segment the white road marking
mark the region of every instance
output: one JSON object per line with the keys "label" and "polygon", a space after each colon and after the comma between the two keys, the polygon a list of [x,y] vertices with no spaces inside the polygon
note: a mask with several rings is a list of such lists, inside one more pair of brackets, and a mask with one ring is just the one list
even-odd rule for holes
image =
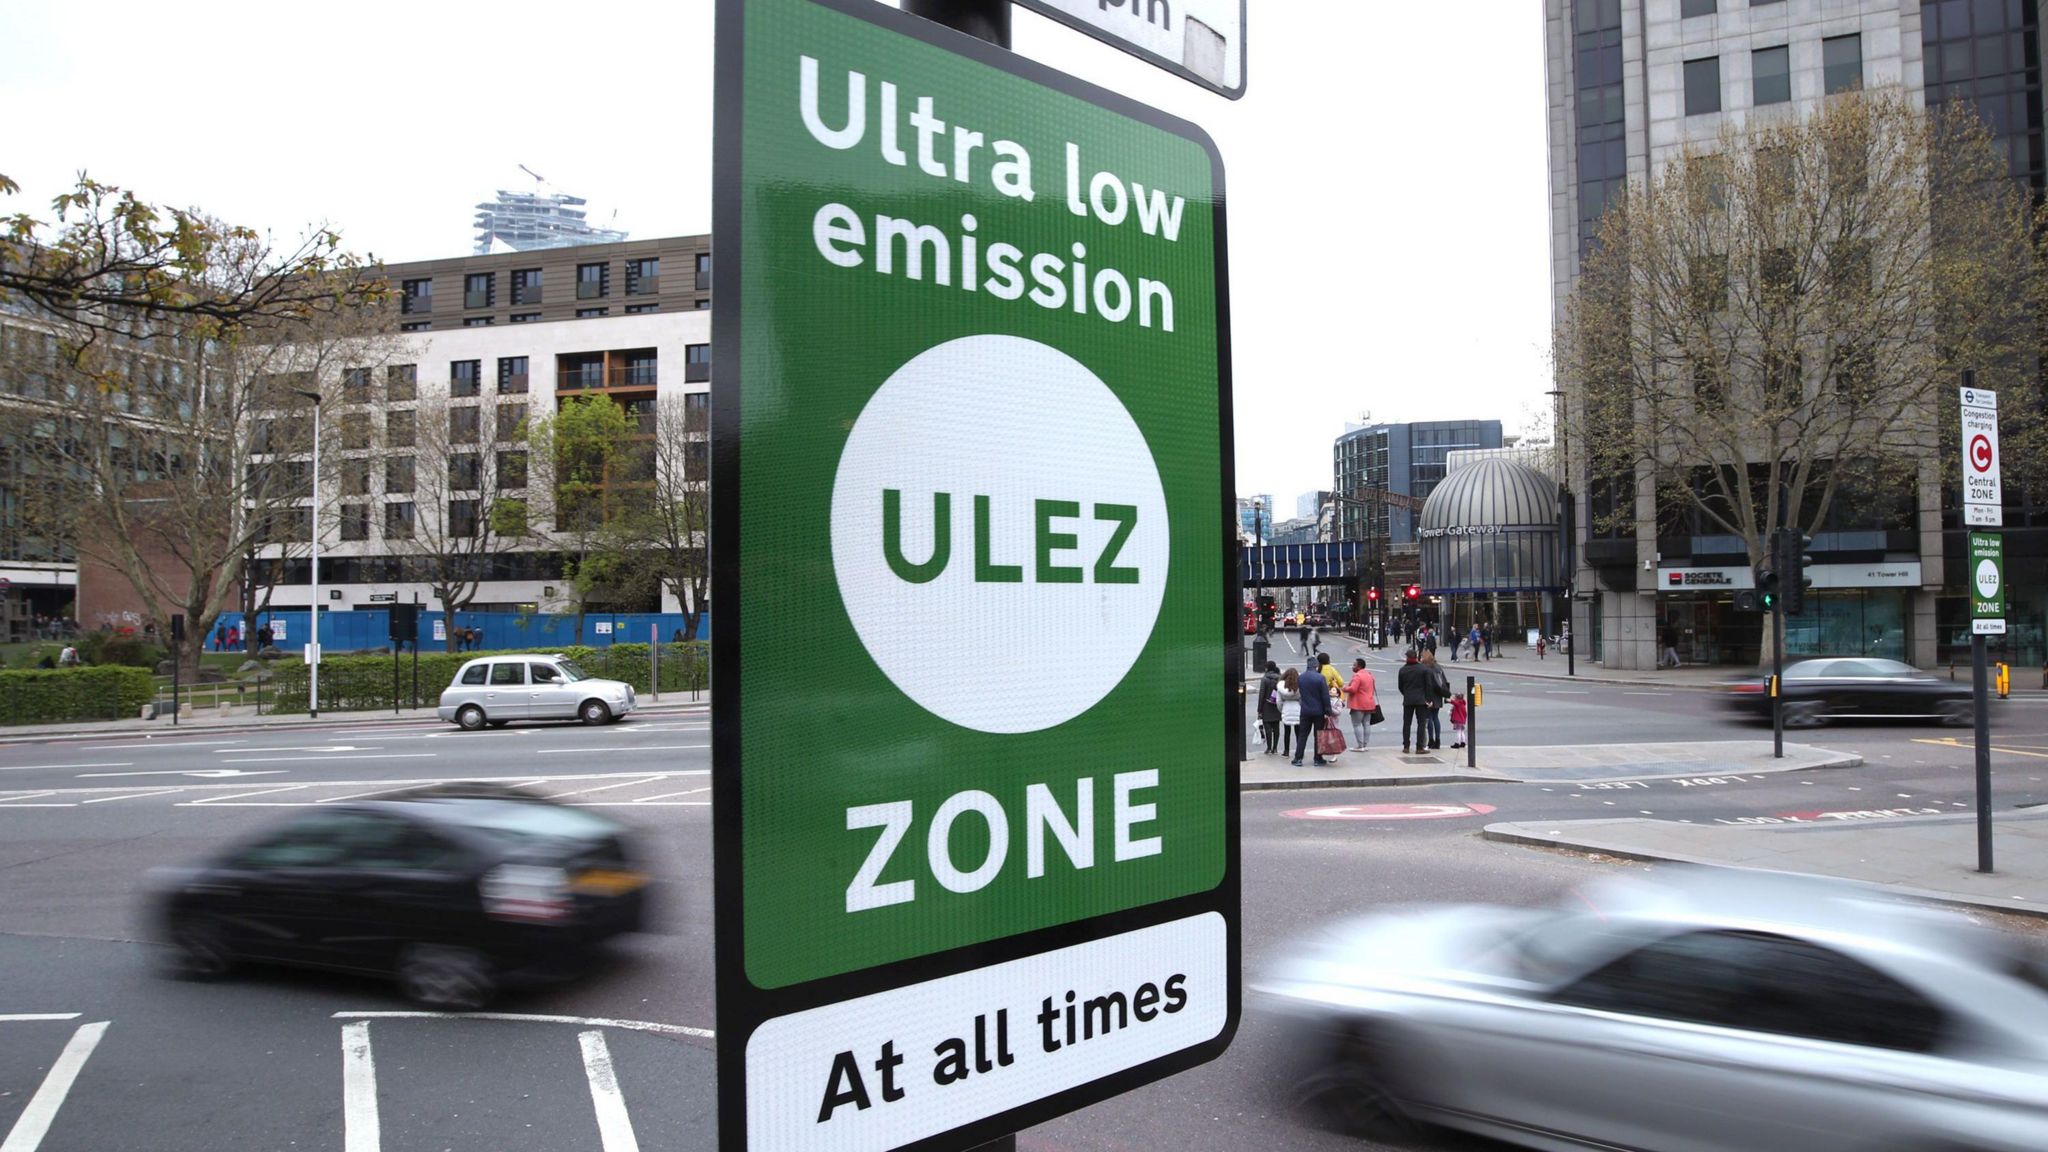
{"label": "white road marking", "polygon": [[1673,694],[1667,691],[1623,691],[1621,695],[1638,696],[1668,696]]}
{"label": "white road marking", "polygon": [[68,770],[73,769],[132,767],[134,762],[108,762],[102,763],[50,764],[0,767],[0,771]]}
{"label": "white road marking", "polygon": [[375,1070],[367,1021],[345,1024],[342,1029],[344,1152],[379,1152],[381,1144],[380,1122],[377,1108]]}
{"label": "white road marking", "polygon": [[17,1119],[4,1142],[0,1142],[0,1152],[34,1152],[41,1144],[79,1073],[95,1049],[110,1023],[104,1021],[81,1025],[70,1039]]}
{"label": "white road marking", "polygon": [[144,776],[175,775],[202,778],[225,778],[279,773],[287,770],[264,770],[252,771],[237,769],[196,769],[192,770],[153,770],[125,772],[80,773],[78,779]]}
{"label": "white road marking", "polygon": [[31,800],[56,794],[54,790],[44,790],[42,791],[31,791],[0,797],[0,804],[8,804],[18,801]]}
{"label": "white road marking", "polygon": [[639,1147],[619,1086],[615,1069],[602,1031],[591,1030],[579,1033],[579,1041],[601,1141],[603,1152],[639,1152]]}
{"label": "white road marking", "polygon": [[302,784],[262,789],[251,792],[236,793],[223,796],[212,796],[192,801],[178,802],[176,806],[193,806],[219,803],[228,804],[250,797],[285,792],[313,786]]}
{"label": "white road marking", "polygon": [[677,796],[690,795],[708,791],[709,786],[676,792],[661,794],[637,799],[629,802],[636,804],[644,804],[671,798]]}
{"label": "white road marking", "polygon": [[[639,805],[652,806],[710,806],[710,801],[651,800],[649,801],[567,801],[568,806],[586,807],[631,806]],[[69,805],[50,805],[54,806],[71,806]]]}
{"label": "white road marking", "polygon": [[1552,690],[1546,689],[1544,694],[1588,695],[1591,691],[1583,690]]}
{"label": "white road marking", "polygon": [[81,804],[100,803],[145,797],[171,795],[184,790],[179,788],[137,792],[97,797],[80,801]]}
{"label": "white road marking", "polygon": [[318,756],[257,757],[222,761],[230,764],[251,763],[316,761],[341,763],[345,762],[407,758],[435,758],[437,754],[433,753],[409,754],[336,755]]}
{"label": "white road marking", "polygon": [[[644,751],[700,749],[708,748],[709,744],[690,744],[684,745],[650,746],[638,747],[630,751]],[[561,754],[576,754],[589,755],[590,749],[578,747],[576,748],[548,749],[536,749],[534,753],[540,755]]]}
{"label": "white road marking", "polygon": [[321,798],[312,803],[319,804],[326,804],[391,793],[410,789],[411,785],[398,785],[381,787],[376,789],[346,794],[339,796]]}
{"label": "white road marking", "polygon": [[334,1013],[332,1018],[365,1020],[388,1019],[481,1020],[581,1025],[586,1027],[613,1028],[707,1039],[715,1038],[714,1031],[695,1027],[616,1018],[596,1018],[566,1015],[509,1013],[503,1012],[453,1012],[389,1010],[385,1011],[344,1011]]}
{"label": "white road marking", "polygon": [[649,776],[643,778],[602,785],[595,787],[578,789],[548,794],[550,799],[558,799],[563,797],[583,795],[640,784],[653,783],[665,778],[661,776]]}
{"label": "white road marking", "polygon": [[27,1022],[60,1021],[70,1020],[78,1018],[82,1013],[74,1012],[70,1013],[32,1013],[0,1014],[0,1023],[11,1022]]}
{"label": "white road marking", "polygon": [[191,741],[178,738],[169,738],[168,740],[137,743],[79,745],[82,749],[95,750],[189,750],[210,747],[243,744],[249,742],[245,740],[215,741]]}
{"label": "white road marking", "polygon": [[311,752],[334,753],[378,750],[376,746],[336,745],[319,745],[317,746],[273,746],[261,748],[239,749],[218,753],[222,755],[238,755],[248,752]]}

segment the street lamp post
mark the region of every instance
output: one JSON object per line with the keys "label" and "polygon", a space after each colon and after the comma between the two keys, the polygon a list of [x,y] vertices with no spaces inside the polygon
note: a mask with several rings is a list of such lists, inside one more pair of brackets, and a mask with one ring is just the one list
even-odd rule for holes
{"label": "street lamp post", "polygon": [[316,391],[296,390],[297,394],[310,400],[313,405],[313,429],[312,498],[309,509],[311,545],[310,561],[311,597],[309,613],[309,718],[318,719],[318,679],[321,655],[319,622],[320,594],[319,564],[320,560],[320,536],[318,522],[320,499],[321,421],[321,395]]}
{"label": "street lamp post", "polygon": [[[1559,485],[1559,521],[1561,560],[1565,571],[1563,625],[1568,677],[1575,677],[1576,635],[1571,635],[1576,602],[1576,521],[1575,496],[1569,482],[1571,465],[1567,440],[1568,422],[1561,411],[1556,420],[1556,449],[1561,477]],[[1546,395],[1555,398],[1559,407],[1563,407],[1565,395],[1563,390],[1547,390]]]}

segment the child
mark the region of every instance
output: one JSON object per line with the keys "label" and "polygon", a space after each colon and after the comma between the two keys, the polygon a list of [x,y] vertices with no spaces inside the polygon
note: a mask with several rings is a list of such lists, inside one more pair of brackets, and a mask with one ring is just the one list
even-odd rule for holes
{"label": "child", "polygon": [[1453,741],[1452,748],[1461,748],[1465,746],[1465,729],[1467,717],[1467,706],[1466,697],[1462,694],[1452,696],[1450,704],[1450,719]]}

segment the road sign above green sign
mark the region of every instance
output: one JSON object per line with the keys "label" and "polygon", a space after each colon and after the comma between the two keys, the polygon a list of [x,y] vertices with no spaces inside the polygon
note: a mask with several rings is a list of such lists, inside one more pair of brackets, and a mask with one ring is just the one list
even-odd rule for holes
{"label": "road sign above green sign", "polygon": [[1221,159],[1198,128],[868,0],[720,0],[718,30],[713,449],[714,598],[738,618],[714,636],[714,783],[722,1148],[962,1149],[1215,1056],[1229,1040],[1239,1009],[1235,756],[1243,740],[1231,646],[1237,628]]}

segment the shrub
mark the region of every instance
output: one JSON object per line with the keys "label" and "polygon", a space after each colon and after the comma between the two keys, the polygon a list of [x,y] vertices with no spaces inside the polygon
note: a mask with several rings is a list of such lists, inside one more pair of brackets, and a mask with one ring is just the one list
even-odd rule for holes
{"label": "shrub", "polygon": [[[573,646],[484,652],[421,652],[418,656],[418,681],[421,704],[431,706],[465,663],[479,657],[531,654],[563,655],[590,675],[629,682],[639,694],[651,691],[647,644],[619,644],[603,649]],[[337,711],[392,709],[393,660],[387,655],[330,656],[322,660],[320,678],[321,710]],[[661,690],[670,692],[700,690],[708,685],[708,643],[700,642],[661,644]],[[276,665],[273,683],[276,711],[299,711],[307,709],[308,673],[302,661]],[[413,684],[413,655],[407,652],[398,657],[398,690],[401,703],[409,703]]]}
{"label": "shrub", "polygon": [[84,633],[77,642],[81,656],[87,663],[97,665],[119,665],[152,669],[167,656],[164,649],[140,635],[129,633],[95,632]]}
{"label": "shrub", "polygon": [[153,697],[153,681],[147,669],[122,666],[98,666],[50,670],[0,671],[0,723],[21,724],[132,717]]}

